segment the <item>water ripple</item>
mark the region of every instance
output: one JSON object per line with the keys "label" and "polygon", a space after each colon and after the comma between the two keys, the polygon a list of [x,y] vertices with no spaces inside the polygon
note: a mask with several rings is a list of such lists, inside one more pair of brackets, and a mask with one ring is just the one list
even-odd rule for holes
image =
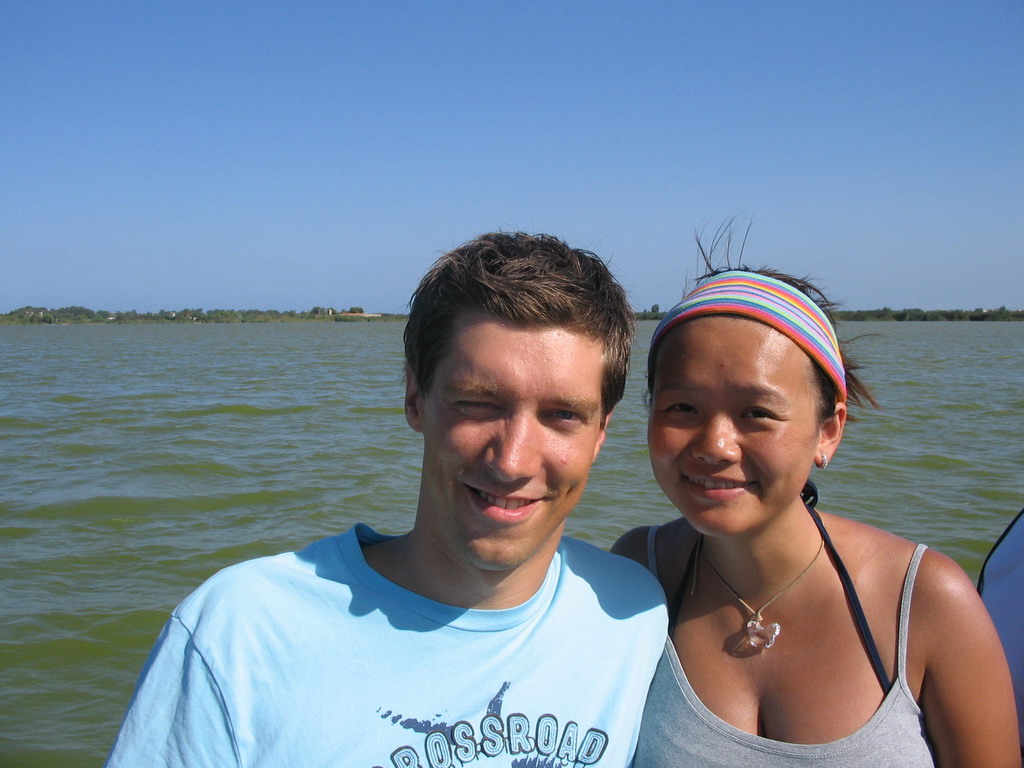
{"label": "water ripple", "polygon": [[[0,717],[4,765],[97,765],[108,749],[139,669],[170,608],[206,577],[232,562],[295,548],[364,520],[389,533],[407,531],[418,495],[422,439],[404,423],[401,324],[304,323],[300,325],[0,327],[0,488],[0,543],[6,555],[0,563],[0,687],[6,698]],[[875,524],[942,550],[975,574],[991,543],[1024,501],[1024,393],[1019,362],[1024,356],[1024,323],[867,323],[842,326],[841,335],[867,334],[854,347],[884,410],[859,414],[827,472],[817,472],[822,508]],[[653,323],[643,323],[625,400],[617,409],[583,499],[567,526],[569,533],[606,547],[630,526],[673,519],[677,514],[651,478],[645,441],[646,412],[642,403],[643,358]]]}

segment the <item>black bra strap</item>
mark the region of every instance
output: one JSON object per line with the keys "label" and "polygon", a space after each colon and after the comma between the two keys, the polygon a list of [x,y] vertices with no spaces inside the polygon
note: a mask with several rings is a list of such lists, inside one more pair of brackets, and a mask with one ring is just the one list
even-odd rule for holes
{"label": "black bra strap", "polygon": [[876,675],[883,691],[887,693],[892,684],[888,677],[851,578],[816,510],[809,506],[805,505],[816,525],[823,539],[835,566],[838,575],[841,581],[859,633],[870,659]]}

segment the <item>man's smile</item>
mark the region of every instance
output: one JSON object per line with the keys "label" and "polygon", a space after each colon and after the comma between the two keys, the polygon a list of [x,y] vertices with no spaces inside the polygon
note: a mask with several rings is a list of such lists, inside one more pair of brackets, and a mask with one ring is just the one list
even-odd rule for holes
{"label": "man's smile", "polygon": [[533,498],[496,496],[477,488],[471,486],[467,486],[472,491],[490,505],[509,510],[515,510],[542,500]]}

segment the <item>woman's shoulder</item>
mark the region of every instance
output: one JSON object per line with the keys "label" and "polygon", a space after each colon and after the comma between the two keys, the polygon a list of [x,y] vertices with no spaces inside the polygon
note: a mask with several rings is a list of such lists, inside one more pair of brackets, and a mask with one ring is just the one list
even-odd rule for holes
{"label": "woman's shoulder", "polygon": [[[852,574],[860,573],[864,579],[898,576],[901,583],[918,544],[890,532],[862,522],[825,513],[820,513],[825,525]],[[922,556],[915,582],[915,599],[919,594],[922,599],[931,593],[949,596],[965,591],[976,593],[973,583],[961,567],[951,558],[929,547]]]}
{"label": "woman's shoulder", "polygon": [[[927,548],[921,557],[912,586],[912,629],[911,646],[919,651],[914,657],[921,658],[920,651],[924,650],[927,658],[927,647],[943,645],[948,632],[972,623],[984,616],[984,609],[972,580],[956,561],[935,549]],[[877,604],[880,610],[900,600],[911,561],[918,544],[868,524],[823,513],[823,520],[864,601]]]}
{"label": "woman's shoulder", "polygon": [[647,544],[649,533],[655,526],[640,526],[627,531],[618,538],[610,548],[611,553],[629,558],[647,567]]}
{"label": "woman's shoulder", "polygon": [[626,532],[611,548],[612,552],[629,558],[652,570],[649,554],[654,547],[654,561],[657,566],[657,574],[663,585],[677,576],[676,572],[683,566],[677,554],[689,550],[696,538],[696,532],[684,518],[680,517],[670,522],[659,525],[637,527]]}
{"label": "woman's shoulder", "polygon": [[888,583],[895,579],[902,582],[918,544],[890,532],[862,522],[820,511],[823,523],[846,566],[857,582],[869,583]]}
{"label": "woman's shoulder", "polygon": [[[919,625],[927,624],[938,628],[940,636],[957,624],[963,623],[972,624],[987,613],[973,581],[960,565],[951,558],[933,549],[928,549],[922,557],[914,590],[914,604],[915,618]],[[941,636],[937,642],[943,642]]]}

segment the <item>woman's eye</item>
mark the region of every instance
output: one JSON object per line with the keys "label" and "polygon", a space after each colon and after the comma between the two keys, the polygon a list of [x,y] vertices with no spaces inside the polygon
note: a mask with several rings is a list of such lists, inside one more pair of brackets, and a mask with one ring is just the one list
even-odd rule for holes
{"label": "woman's eye", "polygon": [[690,405],[686,403],[671,403],[664,409],[669,412],[686,413],[691,413],[696,410]]}

